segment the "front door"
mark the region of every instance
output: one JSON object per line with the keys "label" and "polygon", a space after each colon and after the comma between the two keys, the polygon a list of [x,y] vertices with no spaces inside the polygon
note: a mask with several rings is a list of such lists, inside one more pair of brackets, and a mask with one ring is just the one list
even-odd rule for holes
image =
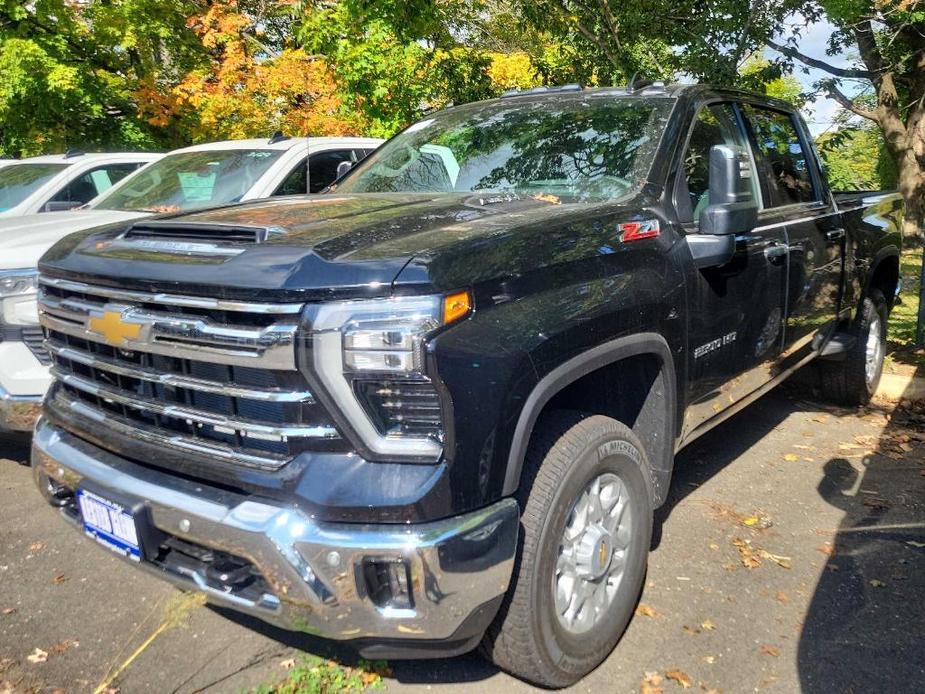
{"label": "front door", "polygon": [[[780,356],[787,270],[787,240],[785,226],[763,214],[757,228],[737,236],[733,260],[722,267],[694,271],[689,283],[688,404],[682,433],[684,437],[772,379]],[[739,114],[731,103],[716,103],[701,108],[691,130],[680,170],[675,199],[677,211],[689,232],[696,233],[699,214],[709,203],[709,155],[711,147],[718,144],[734,145],[747,155],[748,166],[742,169],[752,182],[753,194],[758,198],[755,170]]]}

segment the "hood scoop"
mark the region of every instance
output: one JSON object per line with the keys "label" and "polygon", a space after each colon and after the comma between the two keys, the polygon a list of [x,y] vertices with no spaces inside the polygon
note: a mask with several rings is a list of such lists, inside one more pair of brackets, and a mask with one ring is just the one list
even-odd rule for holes
{"label": "hood scoop", "polygon": [[267,228],[238,225],[167,221],[148,221],[133,224],[123,235],[123,239],[173,240],[200,243],[220,243],[249,244],[260,243],[266,240],[268,233]]}
{"label": "hood scoop", "polygon": [[136,223],[108,244],[110,250],[139,250],[176,256],[188,256],[222,258],[238,255],[251,246],[265,242],[276,229],[241,225],[154,220]]}

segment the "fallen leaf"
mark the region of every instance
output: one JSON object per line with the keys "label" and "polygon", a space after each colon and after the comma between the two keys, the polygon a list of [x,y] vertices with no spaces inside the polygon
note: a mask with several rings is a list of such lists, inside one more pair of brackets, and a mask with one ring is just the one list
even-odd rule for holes
{"label": "fallen leaf", "polygon": [[715,624],[709,619],[702,621],[701,625],[702,629],[709,631],[715,630]]}
{"label": "fallen leaf", "polygon": [[816,550],[826,555],[827,556],[831,556],[834,552],[834,545],[830,542],[826,542],[816,548]]}
{"label": "fallen leaf", "polygon": [[644,603],[639,603],[635,611],[636,615],[650,617],[655,618],[661,616],[656,609],[649,605]]}
{"label": "fallen leaf", "polygon": [[789,557],[773,554],[764,549],[760,549],[759,553],[762,558],[772,560],[782,568],[787,569],[792,569],[791,557]]}
{"label": "fallen leaf", "polygon": [[831,571],[835,572],[839,571],[840,567],[836,564],[832,563],[826,563],[826,568]]}
{"label": "fallen leaf", "polygon": [[16,608],[10,607],[2,609],[2,614],[5,615],[9,615],[13,614],[17,611]]}
{"label": "fallen leaf", "polygon": [[789,603],[789,598],[785,592],[780,591],[776,594],[775,598],[778,602],[785,603]]}
{"label": "fallen leaf", "polygon": [[701,633],[701,629],[696,627],[692,627],[688,625],[683,625],[682,628],[684,631],[690,635],[693,635]]}
{"label": "fallen leaf", "polygon": [[640,684],[640,694],[662,694],[663,690],[662,686],[663,680],[662,676],[656,672],[646,672],[644,677]]}
{"label": "fallen leaf", "polygon": [[920,542],[912,540],[908,540],[910,541],[906,541],[906,544],[916,548],[925,548],[925,543]]}
{"label": "fallen leaf", "polygon": [[869,582],[871,586],[876,588],[885,587],[885,583],[877,579],[873,579],[869,581]]}
{"label": "fallen leaf", "polygon": [[295,665],[295,658],[290,658],[281,661],[280,664],[281,667],[286,670],[292,669]]}
{"label": "fallen leaf", "polygon": [[762,645],[760,649],[761,653],[767,655],[777,657],[780,655],[780,649],[777,647],[769,645]]}
{"label": "fallen leaf", "polygon": [[701,659],[705,662],[709,664],[713,664],[715,661],[715,656],[705,656]]}
{"label": "fallen leaf", "polygon": [[673,669],[665,672],[665,677],[675,681],[685,689],[692,687],[692,679],[685,673],[678,669]]}
{"label": "fallen leaf", "polygon": [[750,570],[756,568],[761,565],[761,560],[758,554],[751,545],[750,541],[739,538],[735,538],[730,542],[739,550],[741,564]]}
{"label": "fallen leaf", "polygon": [[789,462],[795,462],[799,460],[798,456],[792,453],[788,453],[783,456],[784,460],[788,461]]}
{"label": "fallen leaf", "polygon": [[32,654],[26,657],[29,663],[35,664],[44,663],[47,661],[48,653],[44,651],[39,648],[35,648]]}
{"label": "fallen leaf", "polygon": [[29,549],[30,553],[37,553],[41,551],[45,548],[46,544],[45,542],[38,541],[30,544]]}
{"label": "fallen leaf", "polygon": [[62,583],[68,580],[68,577],[63,573],[58,573],[52,578],[52,583],[57,585]]}
{"label": "fallen leaf", "polygon": [[812,421],[818,422],[820,423],[824,423],[828,421],[828,416],[824,415],[813,417]]}
{"label": "fallen leaf", "polygon": [[66,639],[52,646],[49,650],[49,655],[59,655],[71,649],[79,646],[79,641],[70,639]]}

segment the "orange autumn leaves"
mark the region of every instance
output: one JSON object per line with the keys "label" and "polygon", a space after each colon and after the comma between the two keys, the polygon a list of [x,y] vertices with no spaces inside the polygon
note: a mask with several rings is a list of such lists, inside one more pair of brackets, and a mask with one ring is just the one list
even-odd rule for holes
{"label": "orange autumn leaves", "polygon": [[324,57],[307,55],[303,50],[287,48],[271,56],[260,42],[259,31],[250,18],[238,12],[234,0],[212,4],[204,14],[190,17],[187,24],[195,32],[210,55],[208,64],[185,75],[173,86],[164,87],[144,82],[136,92],[140,112],[150,125],[166,128],[181,121],[193,139],[231,139],[268,136],[277,129],[292,135],[353,135],[362,133],[365,125],[359,115],[345,108],[329,65]]}

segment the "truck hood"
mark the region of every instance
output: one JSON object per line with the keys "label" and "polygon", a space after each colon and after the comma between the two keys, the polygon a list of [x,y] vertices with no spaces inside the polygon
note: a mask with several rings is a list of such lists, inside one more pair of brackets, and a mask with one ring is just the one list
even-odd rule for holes
{"label": "truck hood", "polygon": [[0,219],[0,269],[35,267],[40,257],[57,242],[71,233],[115,222],[124,222],[143,216],[143,213],[99,210],[79,210],[75,211],[52,212]]}
{"label": "truck hood", "polygon": [[[126,286],[261,300],[305,300],[389,293],[413,259],[416,270],[410,273],[409,283],[438,286],[457,281],[451,260],[456,257],[467,285],[479,277],[480,255],[487,261],[496,252],[515,260],[509,244],[514,237],[522,240],[580,222],[605,210],[632,209],[615,203],[564,202],[550,196],[524,197],[464,194],[364,194],[279,198],[178,215],[154,217],[123,236],[129,225],[117,224],[88,233],[72,235],[55,246],[40,262],[43,272],[75,279],[104,280]],[[247,243],[239,241],[241,228],[258,228],[265,238]],[[543,263],[544,259],[521,247],[518,262]],[[202,237],[223,245],[226,253],[209,253]],[[491,273],[517,270],[489,263],[484,269]],[[442,278],[430,276],[426,267],[442,268]],[[169,235],[156,231],[169,225]],[[189,241],[200,242],[194,252]]]}

